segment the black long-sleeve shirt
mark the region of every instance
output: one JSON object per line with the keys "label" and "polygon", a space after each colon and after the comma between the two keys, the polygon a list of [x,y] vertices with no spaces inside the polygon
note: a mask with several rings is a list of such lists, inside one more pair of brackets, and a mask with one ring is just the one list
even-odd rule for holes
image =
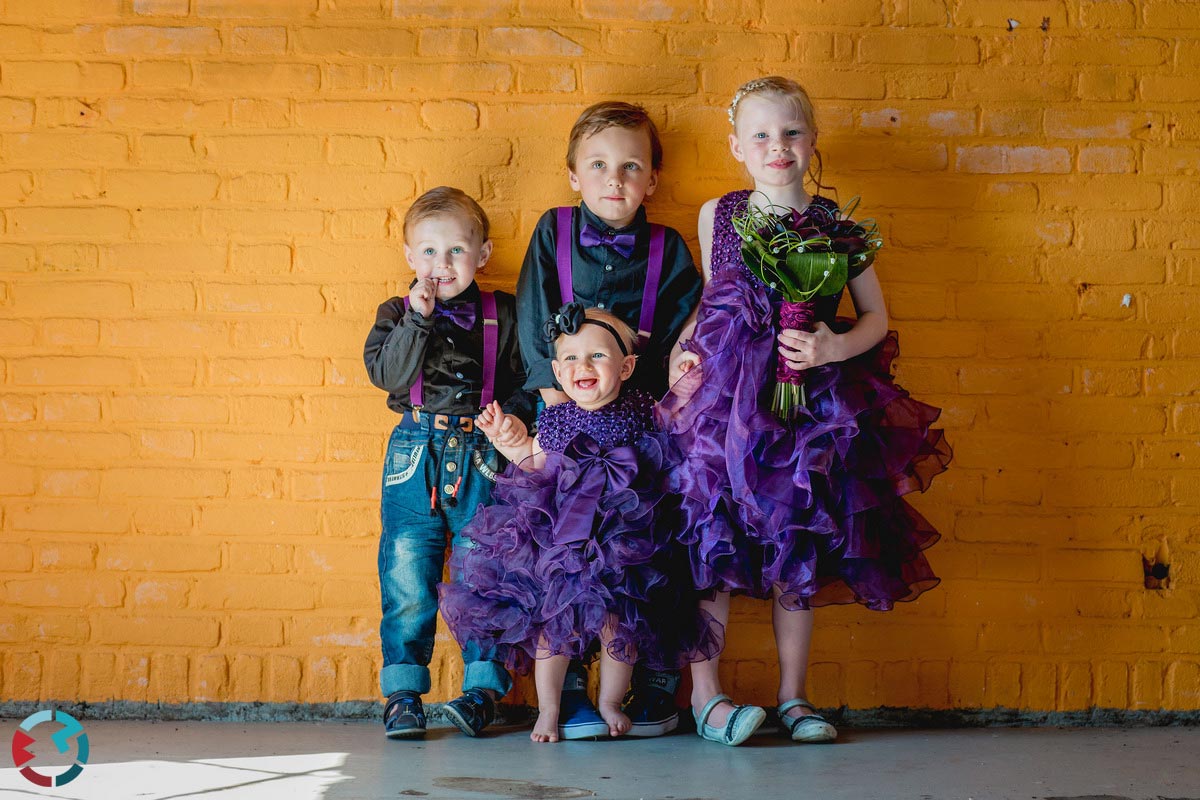
{"label": "black long-sleeve shirt", "polygon": [[[579,242],[579,232],[585,222],[602,232],[613,230],[582,203],[572,211],[572,279],[575,298],[585,305],[606,308],[637,330],[648,266],[650,228],[644,207],[639,209],[633,223],[615,232],[636,234],[635,251],[627,258],[608,246],[584,247]],[[562,305],[556,261],[557,222],[554,208],[541,217],[534,230],[518,280],[517,293],[520,310],[518,325],[521,348],[527,374],[525,389],[558,388],[551,369],[552,346],[542,340],[543,323]],[[629,385],[659,397],[666,391],[666,362],[685,322],[702,295],[702,281],[686,244],[678,232],[666,226],[664,242],[664,261],[651,335]]]}
{"label": "black long-sleeve shirt", "polygon": [[[470,330],[461,328],[450,319],[436,315],[430,318],[405,307],[402,298],[392,297],[378,307],[376,321],[367,337],[364,349],[364,360],[371,383],[388,392],[387,405],[399,414],[411,408],[410,389],[419,374],[423,376],[423,411],[467,417],[478,413],[482,390],[483,316],[478,285],[473,282],[461,293],[443,304],[451,306],[470,304],[476,307],[476,319]],[[498,346],[494,396],[507,412],[516,414],[528,424],[532,422],[534,398],[522,389],[525,376],[518,339],[514,295],[497,290]]]}

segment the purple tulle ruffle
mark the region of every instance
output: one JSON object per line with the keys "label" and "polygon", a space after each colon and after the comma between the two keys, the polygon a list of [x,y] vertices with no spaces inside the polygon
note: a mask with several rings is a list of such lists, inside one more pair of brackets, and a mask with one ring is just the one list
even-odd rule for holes
{"label": "purple tulle ruffle", "polygon": [[673,490],[681,494],[684,537],[697,587],[767,597],[778,587],[785,606],[795,609],[856,601],[876,610],[888,610],[898,601],[910,600],[938,583],[922,552],[940,536],[901,496],[927,485],[948,463],[952,453],[940,430],[931,429],[941,410],[914,400],[890,378],[891,362],[899,351],[895,332],[873,349],[849,361],[807,369],[805,376],[807,403],[794,422],[783,423],[768,410],[776,363],[776,301],[766,288],[732,269],[717,271],[706,287],[691,347],[703,360],[676,383],[659,407],[659,420],[685,461],[673,474]]}
{"label": "purple tulle ruffle", "polygon": [[454,551],[450,568],[461,580],[439,586],[441,612],[459,642],[476,641],[516,672],[528,672],[535,658],[552,654],[578,658],[590,657],[603,630],[610,655],[629,664],[641,659],[654,668],[675,668],[689,661],[712,657],[721,650],[723,630],[709,616],[700,617],[685,558],[673,535],[678,501],[663,492],[662,478],[667,468],[662,434],[646,433],[633,445],[602,449],[591,436],[580,432],[562,453],[549,451],[544,469],[526,474],[513,465],[497,478],[493,505],[481,508],[464,533],[475,545]]}

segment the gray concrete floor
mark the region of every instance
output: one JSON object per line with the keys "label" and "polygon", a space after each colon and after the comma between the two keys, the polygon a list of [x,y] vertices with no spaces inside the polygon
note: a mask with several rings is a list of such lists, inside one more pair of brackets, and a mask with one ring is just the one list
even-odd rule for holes
{"label": "gray concrete floor", "polygon": [[[433,728],[423,742],[386,741],[380,724],[355,721],[267,723],[83,721],[92,752],[88,764],[76,780],[58,789],[41,789],[25,781],[11,765],[7,745],[19,720],[0,721],[4,742],[0,773],[0,798],[58,797],[91,800],[210,798],[313,800],[361,798],[619,798],[730,799],[819,798],[865,800],[1019,799],[1094,800],[1200,799],[1200,728],[1004,728],[944,730],[844,730],[837,745],[795,746],[773,734],[756,735],[747,746],[728,749],[685,733],[651,740],[589,741],[533,746],[525,728],[500,729],[474,741],[449,728]],[[33,748],[36,768],[48,775],[63,771],[52,766],[54,746],[44,747],[50,731]]]}

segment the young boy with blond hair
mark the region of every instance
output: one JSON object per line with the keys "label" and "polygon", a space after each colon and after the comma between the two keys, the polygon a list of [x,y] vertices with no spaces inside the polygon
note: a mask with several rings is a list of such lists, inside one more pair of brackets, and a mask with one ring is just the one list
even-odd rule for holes
{"label": "young boy with blond hair", "polygon": [[[393,297],[381,304],[364,348],[364,359],[371,382],[388,393],[387,405],[401,417],[388,442],[382,480],[381,513],[382,530],[378,559],[382,606],[381,635],[384,664],[379,678],[386,698],[384,727],[388,738],[417,738],[425,735],[426,719],[420,695],[431,690],[429,665],[433,649],[438,603],[436,587],[443,575],[448,532],[454,546],[469,546],[459,534],[481,504],[489,504],[496,474],[505,466],[496,450],[475,423],[477,413],[496,399],[507,411],[527,420],[532,417],[532,398],[521,389],[525,377],[518,340],[514,296],[504,292],[482,292],[475,281],[476,271],[487,263],[492,251],[488,218],[478,203],[460,190],[441,186],[421,194],[404,218],[405,258],[416,275],[406,298]],[[463,694],[445,706],[446,715],[465,733],[476,737],[495,717],[495,703],[511,689],[510,675],[492,654],[470,645],[461,651],[464,663]],[[512,433],[518,441],[526,431]]]}
{"label": "young boy with blond hair", "polygon": [[[539,392],[547,406],[566,401],[552,371],[552,351],[542,336],[542,326],[561,305],[574,301],[611,312],[638,332],[637,367],[628,384],[659,398],[667,388],[667,359],[702,292],[702,282],[683,237],[672,228],[648,223],[643,201],[657,190],[664,153],[656,126],[642,106],[608,100],[591,106],[580,115],[570,133],[566,160],[570,187],[582,196],[579,206],[550,209],[541,217],[534,230],[518,280],[519,336],[527,374],[525,389]],[[653,673],[639,667],[635,670],[631,695],[624,709],[634,722],[628,736],[657,736],[674,729],[678,720],[673,698],[679,675],[672,673]],[[560,728],[563,739],[607,735],[608,728],[586,696],[583,668],[574,661],[565,679]]]}

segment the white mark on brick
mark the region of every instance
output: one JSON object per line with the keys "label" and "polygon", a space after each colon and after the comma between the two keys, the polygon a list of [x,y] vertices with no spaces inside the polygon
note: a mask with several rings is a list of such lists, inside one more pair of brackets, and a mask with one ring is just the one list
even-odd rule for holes
{"label": "white mark on brick", "polygon": [[1128,293],[1124,294],[1121,302],[1121,306],[1126,308],[1131,307],[1132,299],[1132,295]]}

